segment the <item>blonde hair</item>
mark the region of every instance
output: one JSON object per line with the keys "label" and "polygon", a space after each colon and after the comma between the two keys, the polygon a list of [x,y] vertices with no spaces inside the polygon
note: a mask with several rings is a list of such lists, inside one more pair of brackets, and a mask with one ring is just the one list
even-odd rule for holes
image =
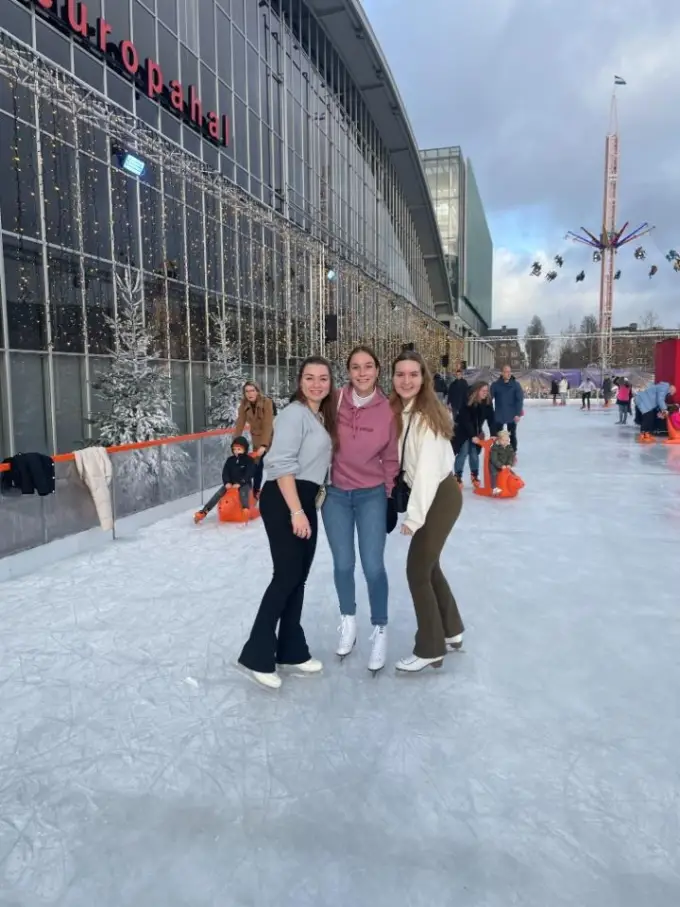
{"label": "blonde hair", "polygon": [[497,434],[496,438],[510,441],[510,436],[511,438],[509,431],[505,429],[501,429]]}
{"label": "blonde hair", "polygon": [[[398,362],[414,362],[419,365],[422,378],[422,386],[413,402],[412,414],[418,414],[427,426],[437,435],[449,440],[453,437],[453,427],[451,415],[444,405],[440,402],[434,390],[432,376],[422,356],[414,351],[403,351],[392,363],[392,374],[393,378]],[[397,424],[398,434],[401,435],[403,427],[402,415],[404,408],[404,403],[393,388],[390,397],[390,404]]]}

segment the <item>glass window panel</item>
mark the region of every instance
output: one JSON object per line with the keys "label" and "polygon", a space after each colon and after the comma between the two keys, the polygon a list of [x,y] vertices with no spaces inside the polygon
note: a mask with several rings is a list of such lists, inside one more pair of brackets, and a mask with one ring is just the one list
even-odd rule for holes
{"label": "glass window panel", "polygon": [[12,2],[3,2],[2,11],[2,25],[9,33],[25,43],[31,45],[32,41],[31,19],[28,11],[24,10],[16,4]]}
{"label": "glass window panel", "polygon": [[230,87],[232,84],[232,79],[231,62],[232,58],[231,47],[231,26],[230,21],[226,14],[217,6],[216,11],[217,66],[220,79]]}
{"label": "glass window panel", "polygon": [[34,130],[16,119],[0,114],[0,133],[4,137],[0,144],[0,209],[2,213],[2,225],[4,229],[26,236],[38,237],[40,233],[40,224],[38,208],[38,184],[37,151]]}
{"label": "glass window panel", "polygon": [[192,208],[187,207],[186,211],[187,221],[187,250],[189,277],[189,283],[198,286],[205,286],[205,266],[204,257],[205,251],[202,213]]}
{"label": "glass window panel", "polygon": [[202,62],[214,70],[216,62],[215,43],[216,38],[215,29],[215,8],[211,0],[209,1],[202,10],[199,19],[200,55]]}
{"label": "glass window panel", "polygon": [[9,356],[12,376],[12,399],[14,419],[14,432],[15,448],[17,452],[38,452],[50,455],[54,453],[49,442],[51,421],[49,417],[46,402],[49,398],[47,394],[47,374],[46,355],[14,353]]}
{"label": "glass window panel", "polygon": [[102,62],[96,59],[89,53],[74,45],[75,75],[89,86],[93,87],[98,91],[103,92],[104,88],[104,66]]}
{"label": "glass window panel", "polygon": [[116,168],[111,168],[112,187],[114,250],[114,257],[117,261],[130,264],[137,267],[139,263],[138,220],[137,195],[137,181]]}
{"label": "glass window panel", "polygon": [[139,2],[133,4],[133,21],[134,29],[133,40],[141,58],[145,59],[149,57],[153,59],[157,59],[156,47],[156,21],[152,14],[144,8]]}
{"label": "glass window panel", "polygon": [[261,178],[260,150],[261,146],[260,131],[260,120],[252,111],[249,115],[249,148],[250,154],[249,158],[250,172],[252,177],[258,180]]}
{"label": "glass window panel", "polygon": [[236,93],[241,98],[245,100],[247,95],[246,51],[245,41],[242,35],[237,31],[233,29],[232,40],[233,67],[234,81],[233,87]]}
{"label": "glass window panel", "polygon": [[174,79],[177,75],[179,71],[179,44],[176,36],[159,24],[158,27],[158,45],[159,63],[167,79]]}
{"label": "glass window panel", "polygon": [[82,372],[84,360],[80,357],[72,356],[54,355],[53,362],[57,453],[68,453],[81,446],[87,434],[83,389],[84,385]]}
{"label": "glass window panel", "polygon": [[255,113],[259,114],[260,110],[260,88],[259,84],[260,68],[259,58],[257,52],[251,45],[247,45],[247,67],[248,89],[248,102],[250,107]]}
{"label": "glass window panel", "polygon": [[86,313],[88,340],[88,346],[90,353],[110,353],[113,343],[112,331],[107,319],[113,317],[113,281],[110,267],[104,267],[94,261],[87,261],[85,266],[86,282]]}
{"label": "glass window panel", "polygon": [[[112,32],[111,39],[119,41],[131,37],[131,28],[128,2],[119,0],[106,0],[104,13],[106,20],[112,27]],[[169,2],[175,2],[175,0],[169,0]]]}
{"label": "glass window panel", "polygon": [[48,277],[53,349],[62,352],[84,352],[84,330],[80,271],[77,257],[68,253],[62,253],[48,248]]}
{"label": "glass window panel", "polygon": [[79,248],[79,243],[77,225],[76,194],[72,189],[72,180],[75,167],[75,153],[72,147],[43,134],[42,139],[43,179],[46,238],[48,242],[71,248]]}
{"label": "glass window panel", "polygon": [[188,359],[187,314],[187,310],[183,287],[172,281],[168,281],[168,310],[170,354],[172,359]]}
{"label": "glass window panel", "polygon": [[188,412],[187,389],[187,364],[179,362],[171,362],[172,413],[173,419],[178,427],[180,434],[184,434],[188,432]]}
{"label": "glass window panel", "polygon": [[159,192],[145,184],[140,183],[143,268],[149,272],[162,272],[164,259],[163,248],[163,231],[162,200]]}
{"label": "glass window panel", "polygon": [[3,241],[5,272],[7,292],[8,325],[9,348],[24,350],[44,350],[47,346],[41,248],[38,244],[4,235]]}
{"label": "glass window panel", "polygon": [[192,370],[191,387],[193,410],[193,425],[191,430],[194,432],[201,432],[207,430],[206,393],[206,378],[205,367],[200,363],[192,363]]}
{"label": "glass window panel", "polygon": [[[244,0],[231,0],[231,17],[235,25],[243,32],[245,31],[245,19]],[[252,3],[252,0],[248,1]]]}
{"label": "glass window panel", "polygon": [[235,155],[237,164],[247,170],[248,168],[248,154],[247,109],[245,103],[235,96],[234,103],[233,138],[235,149]]}
{"label": "glass window panel", "polygon": [[170,356],[167,290],[167,283],[163,278],[153,277],[147,274],[144,278],[145,310],[147,328],[152,332],[155,350],[163,359]]}
{"label": "glass window panel", "polygon": [[71,62],[70,45],[69,41],[60,35],[55,30],[39,19],[36,19],[36,45],[38,52],[68,71],[71,71]]}
{"label": "glass window panel", "polygon": [[159,19],[165,24],[170,27],[172,31],[176,33],[178,28],[177,0],[157,0],[157,8]]}
{"label": "glass window panel", "polygon": [[191,341],[191,359],[197,361],[207,361],[207,335],[206,312],[206,304],[205,293],[191,290],[189,294],[189,310]]}

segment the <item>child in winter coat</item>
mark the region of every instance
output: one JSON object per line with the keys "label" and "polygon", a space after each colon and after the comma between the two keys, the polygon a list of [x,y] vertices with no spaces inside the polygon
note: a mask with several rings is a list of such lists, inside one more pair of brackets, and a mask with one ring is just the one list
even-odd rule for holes
{"label": "child in winter coat", "polygon": [[498,475],[502,470],[511,468],[513,464],[515,455],[511,445],[510,433],[506,430],[500,430],[494,443],[490,448],[489,461],[491,484],[493,489],[492,493],[496,496],[501,494],[501,489],[497,486]]}
{"label": "child in winter coat", "polygon": [[232,454],[225,462],[222,472],[222,484],[204,507],[194,515],[194,523],[200,523],[219,502],[229,489],[234,488],[238,489],[241,507],[244,511],[249,508],[250,493],[252,489],[256,467],[256,463],[249,455],[249,445],[246,438],[239,436],[233,439],[231,447]]}

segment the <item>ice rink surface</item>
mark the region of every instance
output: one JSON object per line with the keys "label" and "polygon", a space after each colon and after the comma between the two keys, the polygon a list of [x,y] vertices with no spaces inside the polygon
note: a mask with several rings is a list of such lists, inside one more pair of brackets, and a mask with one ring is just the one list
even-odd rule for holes
{"label": "ice rink surface", "polygon": [[193,526],[190,512],[144,530],[136,538],[0,586],[0,906],[7,907],[504,907],[676,907],[680,902],[680,571],[680,448],[636,446],[632,427],[618,428],[615,413],[531,406],[520,428],[519,471],[528,485],[517,501],[476,499],[466,487],[464,511],[445,552],[445,567],[468,627],[463,653],[448,656],[443,671],[396,677],[392,663],[411,651],[415,622],[403,572],[407,541],[396,533],[388,542],[391,603],[390,666],[374,680],[367,671],[369,624],[365,587],[359,582],[360,643],[342,665],[333,656],[338,619],[327,543],[322,539],[306,598],[305,625],[312,652],[326,663],[322,677],[288,679],[276,694],[259,688],[233,666],[271,571],[263,527]]}

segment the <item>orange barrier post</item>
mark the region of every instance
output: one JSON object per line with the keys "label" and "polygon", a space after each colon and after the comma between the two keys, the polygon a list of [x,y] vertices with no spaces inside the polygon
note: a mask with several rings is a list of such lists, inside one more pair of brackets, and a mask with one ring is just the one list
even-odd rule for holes
{"label": "orange barrier post", "polygon": [[498,475],[498,486],[500,490],[500,495],[493,495],[493,490],[491,481],[490,464],[490,450],[494,442],[493,438],[483,440],[482,446],[484,453],[484,484],[474,489],[474,493],[480,496],[506,498],[512,498],[516,497],[525,484],[521,478],[510,468],[502,469]]}

